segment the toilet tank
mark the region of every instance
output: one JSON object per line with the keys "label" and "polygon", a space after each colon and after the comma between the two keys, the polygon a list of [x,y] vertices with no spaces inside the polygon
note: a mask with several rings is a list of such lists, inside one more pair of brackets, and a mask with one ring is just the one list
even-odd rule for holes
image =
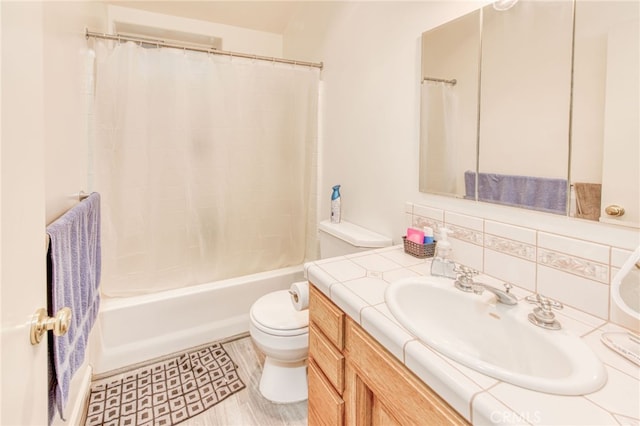
{"label": "toilet tank", "polygon": [[344,220],[339,223],[332,223],[329,219],[321,222],[319,226],[320,252],[320,257],[325,258],[355,253],[376,248],[387,247],[392,245],[392,239],[369,230]]}

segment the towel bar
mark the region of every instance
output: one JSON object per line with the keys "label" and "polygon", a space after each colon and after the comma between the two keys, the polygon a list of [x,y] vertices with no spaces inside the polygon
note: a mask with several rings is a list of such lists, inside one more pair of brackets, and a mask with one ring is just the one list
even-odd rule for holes
{"label": "towel bar", "polygon": [[[79,201],[83,201],[84,200],[90,196],[90,194],[86,193],[82,190],[80,190],[77,196]],[[49,235],[45,233],[46,238],[45,241],[45,249],[48,249],[50,244],[50,239]]]}

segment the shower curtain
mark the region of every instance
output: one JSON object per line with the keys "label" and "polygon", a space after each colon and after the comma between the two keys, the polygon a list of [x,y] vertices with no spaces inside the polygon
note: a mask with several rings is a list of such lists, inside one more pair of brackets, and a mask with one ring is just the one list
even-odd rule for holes
{"label": "shower curtain", "polygon": [[421,142],[427,148],[421,151],[421,164],[425,165],[421,178],[421,188],[428,192],[446,194],[455,194],[460,192],[462,173],[459,169],[459,164],[457,141],[455,126],[455,119],[458,113],[456,92],[452,85],[439,82],[426,82],[421,85],[421,123],[425,123]]}
{"label": "shower curtain", "polygon": [[314,193],[317,134],[318,69],[169,49],[142,47],[132,43],[109,46],[107,42],[96,41],[96,55],[93,158],[93,190],[101,192],[103,203],[103,268],[102,291],[106,296],[126,296],[161,291],[299,264],[304,261],[307,247],[314,247],[315,232],[307,225],[316,203],[309,196]]}

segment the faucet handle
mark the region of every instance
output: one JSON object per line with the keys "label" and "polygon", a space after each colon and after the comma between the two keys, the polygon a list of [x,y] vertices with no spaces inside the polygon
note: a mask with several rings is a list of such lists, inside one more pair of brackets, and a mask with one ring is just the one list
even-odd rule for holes
{"label": "faucet handle", "polygon": [[464,265],[457,265],[454,269],[454,271],[458,273],[463,277],[470,282],[472,281],[474,276],[478,275],[479,273],[478,271]]}
{"label": "faucet handle", "polygon": [[478,274],[478,271],[463,265],[457,265],[454,267],[454,271],[458,274],[454,283],[455,287],[463,291],[468,292],[474,292],[480,295],[482,292],[474,282],[473,277]]}
{"label": "faucet handle", "polygon": [[553,309],[562,309],[563,307],[562,303],[538,294],[526,296],[525,300],[530,303],[537,305],[538,307],[534,308],[532,313],[528,314],[528,318],[531,323],[543,328],[553,330],[558,330],[561,328],[561,324],[557,321],[553,312]]}
{"label": "faucet handle", "polygon": [[503,282],[504,289],[505,287],[505,292],[508,294],[510,294],[510,291],[513,287],[512,283],[506,282],[504,284]]}
{"label": "faucet handle", "polygon": [[558,310],[563,309],[563,304],[560,302],[537,293],[534,295],[530,295],[524,298],[527,302],[538,305],[542,310],[546,312],[550,312],[554,309]]}

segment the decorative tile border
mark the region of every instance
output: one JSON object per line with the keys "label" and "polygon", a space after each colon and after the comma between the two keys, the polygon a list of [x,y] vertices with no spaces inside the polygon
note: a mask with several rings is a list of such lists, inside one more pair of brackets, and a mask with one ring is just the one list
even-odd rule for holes
{"label": "decorative tile border", "polygon": [[[451,232],[449,237],[469,242],[483,247],[483,232],[477,231],[471,229],[450,224],[445,225]],[[411,222],[414,228],[421,229],[426,226],[431,227],[436,233],[439,232],[440,228],[445,227],[444,223],[434,219],[413,214]]]}
{"label": "decorative tile border", "polygon": [[443,226],[442,222],[438,221],[434,219],[423,217],[424,216],[413,215],[412,220],[412,225],[414,228],[421,229],[426,226],[431,227],[435,231],[436,231]]}
{"label": "decorative tile border", "polygon": [[[557,272],[553,278],[553,282],[564,279],[577,282],[581,280],[586,290],[596,288],[592,284],[609,285],[612,271],[626,258],[626,251],[587,239],[571,237],[560,232],[546,232],[538,229],[535,223],[521,229],[508,223],[472,215],[463,215],[443,209],[438,209],[432,206],[409,203],[411,208],[405,207],[409,224],[418,228],[429,226],[438,231],[443,225],[451,230],[450,238],[472,244],[477,247],[464,247],[463,252],[457,254],[469,261],[467,250],[473,249],[476,257],[478,250],[480,258],[489,251],[512,256],[517,264],[521,259],[534,265],[545,266],[552,269],[536,268],[534,288],[545,284],[545,278],[540,276],[541,270],[548,274],[553,271]],[[597,314],[588,309],[584,311],[594,315],[600,316],[609,314],[609,295],[605,288],[599,288],[597,292],[588,296],[591,303],[600,307]],[[562,296],[562,302],[570,306],[583,302],[578,296],[568,293]],[[467,216],[481,222],[479,227],[469,226],[458,216]],[[483,258],[476,269],[484,273],[485,263]],[[492,264],[493,270],[500,265]],[[564,277],[558,273],[570,274]],[[443,220],[438,220],[440,212]],[[604,305],[606,312],[601,312]]]}
{"label": "decorative tile border", "polygon": [[[529,244],[489,234],[464,227],[451,224],[445,224],[451,230],[450,237],[471,243],[482,247],[537,263],[603,283],[609,285],[609,265],[588,260],[568,254],[538,247],[534,244]],[[445,225],[440,221],[415,214],[411,214],[411,225],[417,228],[429,226],[437,230]]]}
{"label": "decorative tile border", "polygon": [[446,226],[451,232],[448,237],[454,238],[468,242],[476,245],[483,246],[483,233],[481,232],[466,228],[453,225],[448,225]]}
{"label": "decorative tile border", "polygon": [[566,272],[578,275],[607,284],[609,283],[609,266],[602,264],[593,262],[583,259],[545,249],[538,249],[538,263],[547,266]]}
{"label": "decorative tile border", "polygon": [[536,250],[535,246],[529,244],[485,234],[484,246],[489,249],[531,261],[536,261],[536,255],[535,257]]}

